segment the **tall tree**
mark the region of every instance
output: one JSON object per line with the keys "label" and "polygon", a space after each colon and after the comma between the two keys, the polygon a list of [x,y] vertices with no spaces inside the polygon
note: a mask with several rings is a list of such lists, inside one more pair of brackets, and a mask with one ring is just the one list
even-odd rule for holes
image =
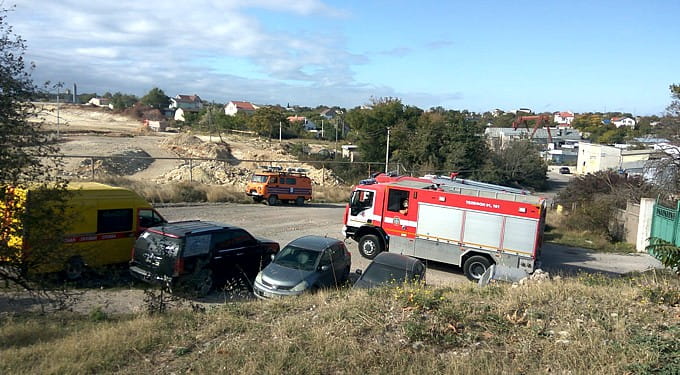
{"label": "tall tree", "polygon": [[[64,220],[65,200],[65,182],[59,180],[53,172],[58,170],[59,161],[47,156],[58,151],[53,142],[52,134],[44,130],[41,122],[28,120],[36,120],[36,109],[30,102],[38,91],[31,78],[32,65],[24,62],[25,41],[13,32],[12,27],[7,22],[7,9],[0,9],[0,213],[4,219],[0,223],[0,257],[4,265],[0,268],[0,279],[5,285],[10,284],[41,297],[55,297],[55,289],[48,289],[34,271],[44,259],[54,259],[55,254],[62,254],[63,234],[68,220]],[[30,244],[30,253],[24,253],[19,243]],[[30,188],[30,200],[23,195]]]}
{"label": "tall tree", "polygon": [[[412,128],[422,110],[415,107],[409,107],[402,104],[401,100],[394,98],[381,98],[372,100],[372,106],[369,108],[358,108],[350,111],[346,116],[345,120],[356,133],[357,144],[361,153],[363,159],[367,161],[380,161],[385,159],[387,144],[387,128],[401,131],[405,131]],[[390,146],[391,153],[400,146],[398,145],[394,147]]]}
{"label": "tall tree", "polygon": [[484,181],[509,186],[540,189],[544,188],[547,181],[547,166],[544,160],[540,156],[536,147],[530,140],[520,140],[512,142],[506,147],[500,150],[495,151],[489,161],[481,171],[474,177]]}
{"label": "tall tree", "polygon": [[247,119],[247,124],[248,128],[263,136],[274,138],[278,138],[279,130],[279,126],[289,126],[288,121],[286,116],[281,109],[270,107],[263,107],[257,109],[254,114]]}
{"label": "tall tree", "polygon": [[159,109],[168,108],[170,102],[170,98],[158,87],[154,87],[143,97],[141,98],[140,102],[145,105],[155,108]]}
{"label": "tall tree", "polygon": [[131,108],[134,104],[138,102],[138,98],[134,95],[128,94],[124,94],[117,92],[112,95],[111,102],[114,109],[119,110],[123,110],[127,108]]}
{"label": "tall tree", "polygon": [[15,183],[35,180],[43,176],[45,169],[43,156],[54,153],[58,150],[51,141],[50,134],[42,131],[41,124],[32,121],[28,122],[28,118],[35,118],[36,109],[30,100],[36,95],[37,88],[33,83],[30,72],[34,67],[24,61],[25,42],[21,37],[14,34],[12,27],[6,23],[7,10],[0,8],[0,183]]}

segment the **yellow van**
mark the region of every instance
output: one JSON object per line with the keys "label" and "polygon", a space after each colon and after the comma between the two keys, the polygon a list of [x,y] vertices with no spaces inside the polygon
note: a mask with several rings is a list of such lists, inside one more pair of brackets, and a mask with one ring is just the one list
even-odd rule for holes
{"label": "yellow van", "polygon": [[[132,248],[136,239],[146,228],[167,222],[150,204],[135,192],[128,189],[90,182],[69,184],[65,216],[69,222],[66,226],[63,253],[50,258],[55,260],[40,265],[39,269],[28,271],[48,272],[65,271],[67,278],[74,279],[80,276],[85,266],[92,267],[129,262]],[[28,229],[19,227],[21,233],[15,233],[6,241],[24,257],[30,257],[33,252],[38,255],[39,251],[32,251],[30,244],[25,243],[22,232]],[[0,209],[9,206],[9,200],[18,200],[31,201],[31,190],[5,188],[5,201],[0,203]],[[15,213],[12,219],[6,211],[1,215],[6,220],[18,220],[19,214]],[[37,264],[41,262],[27,262],[27,264]],[[18,205],[25,208],[26,204]]]}

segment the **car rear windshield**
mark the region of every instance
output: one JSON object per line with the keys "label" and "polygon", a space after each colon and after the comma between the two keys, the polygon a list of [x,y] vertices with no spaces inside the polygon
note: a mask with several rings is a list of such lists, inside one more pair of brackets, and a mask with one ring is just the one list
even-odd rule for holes
{"label": "car rear windshield", "polygon": [[155,233],[149,232],[147,231],[142,234],[137,241],[136,247],[152,252],[157,255],[176,256],[182,243],[182,239],[170,237]]}
{"label": "car rear windshield", "polygon": [[286,245],[276,256],[273,261],[274,263],[284,267],[292,268],[307,271],[311,271],[315,270],[316,261],[321,252],[310,250],[294,246]]}
{"label": "car rear windshield", "polygon": [[372,263],[368,268],[363,275],[363,279],[377,284],[390,283],[396,283],[401,284],[409,277],[409,273],[406,270],[393,267],[378,263]]}
{"label": "car rear windshield", "polygon": [[251,179],[251,182],[263,183],[267,181],[268,176],[264,175],[253,175]]}

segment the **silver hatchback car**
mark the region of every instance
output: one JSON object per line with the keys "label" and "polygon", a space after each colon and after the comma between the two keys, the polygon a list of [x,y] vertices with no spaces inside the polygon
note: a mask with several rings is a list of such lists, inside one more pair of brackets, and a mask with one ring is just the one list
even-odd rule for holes
{"label": "silver hatchback car", "polygon": [[336,239],[318,236],[304,236],[291,242],[277,253],[270,264],[257,274],[253,288],[255,296],[264,299],[276,297],[296,295],[322,288],[334,286],[343,283],[348,279],[351,263],[351,255],[342,241]]}

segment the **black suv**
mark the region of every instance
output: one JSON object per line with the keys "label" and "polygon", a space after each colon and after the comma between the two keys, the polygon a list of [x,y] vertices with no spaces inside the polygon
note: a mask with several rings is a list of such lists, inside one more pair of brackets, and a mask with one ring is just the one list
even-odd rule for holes
{"label": "black suv", "polygon": [[182,221],[149,228],[138,237],[132,252],[132,258],[130,264],[130,272],[136,278],[151,283],[162,283],[173,289],[182,289],[198,296],[204,296],[211,290],[215,282],[223,280],[228,276],[244,274],[249,277],[256,275],[258,271],[270,263],[273,254],[279,251],[279,244],[269,240],[256,238],[241,228],[220,223],[200,221]]}

